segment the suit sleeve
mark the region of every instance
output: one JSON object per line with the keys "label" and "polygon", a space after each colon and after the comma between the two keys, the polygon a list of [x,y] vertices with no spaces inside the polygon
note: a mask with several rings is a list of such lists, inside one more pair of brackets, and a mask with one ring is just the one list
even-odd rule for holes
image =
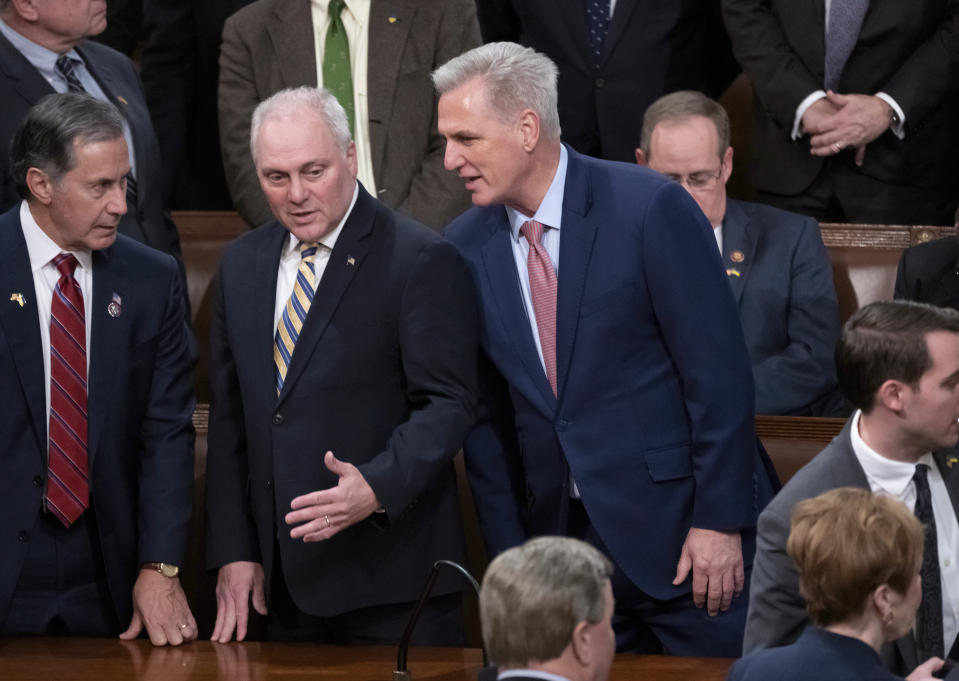
{"label": "suit sleeve", "polygon": [[194,402],[192,373],[196,358],[191,336],[185,322],[184,298],[178,274],[172,256],[168,261],[165,308],[157,341],[152,384],[140,429],[141,449],[139,479],[138,529],[139,537],[138,558],[140,563],[160,561],[182,566],[185,562],[193,504],[194,450],[195,433],[192,423]]}
{"label": "suit sleeve", "polygon": [[470,433],[464,446],[465,465],[487,554],[491,558],[505,550],[522,543],[529,537],[520,510],[525,501],[525,481],[515,436],[515,429],[511,416],[513,411],[506,381],[482,350],[480,356],[480,409],[476,425]]}
{"label": "suit sleeve", "polygon": [[947,98],[954,97],[959,87],[959,0],[950,0],[942,24],[904,60],[889,80],[879,89],[894,98],[906,114],[905,135],[922,127],[927,117],[936,111]]}
{"label": "suit sleeve", "polygon": [[757,535],[757,549],[753,564],[750,586],[750,597],[744,638],[743,653],[748,654],[757,650],[784,645],[797,639],[808,622],[804,602],[799,593],[798,576],[793,562],[786,552],[786,545],[791,520],[781,514],[779,508],[768,507],[760,516]]}
{"label": "suit sleeve", "polygon": [[897,273],[894,288],[894,300],[917,300],[915,288],[915,282],[911,280],[907,273],[908,263],[909,249],[905,249],[902,254],[898,264]]}
{"label": "suit sleeve", "polygon": [[469,272],[458,252],[448,243],[436,241],[423,249],[413,267],[402,295],[399,340],[406,395],[411,408],[409,418],[394,429],[385,450],[358,468],[374,491],[389,519],[394,519],[414,501],[415,497],[437,481],[461,446],[476,417],[478,307]]}
{"label": "suit sleeve", "polygon": [[260,557],[248,486],[249,475],[243,405],[235,359],[232,353],[228,336],[224,292],[224,268],[222,264],[217,276],[210,339],[211,353],[210,366],[211,388],[211,401],[206,474],[206,560],[208,569],[214,569],[233,561],[259,561]]}
{"label": "suit sleeve", "polygon": [[226,179],[235,208],[243,218],[253,227],[272,219],[272,215],[259,184],[250,151],[250,122],[254,110],[261,100],[253,78],[252,55],[232,16],[225,22],[221,47],[218,95],[218,110],[221,145]]}
{"label": "suit sleeve", "polygon": [[787,318],[788,345],[779,353],[754,366],[754,377],[756,393],[756,412],[761,413],[788,413],[802,408],[835,387],[834,349],[839,333],[839,319],[838,306],[830,263],[815,220],[805,218],[800,225],[800,234],[790,258],[791,280]]}
{"label": "suit sleeve", "polygon": [[[445,140],[438,134],[438,96],[434,94],[431,112],[429,149],[418,170],[412,178],[409,193],[398,208],[438,231],[470,206],[469,197],[457,175],[444,168]],[[439,22],[433,67],[437,68],[453,58],[481,44],[474,0],[446,0]]]}
{"label": "suit sleeve", "polygon": [[775,13],[769,0],[722,0],[723,17],[733,46],[734,54],[745,72],[750,76],[759,98],[767,112],[784,131],[791,131],[797,108],[804,98],[813,92],[822,89],[822,83],[805,65],[791,47],[779,18]]}
{"label": "suit sleeve", "polygon": [[656,321],[681,383],[688,417],[695,491],[691,522],[693,527],[727,531],[754,526],[758,510],[754,494],[758,482],[754,477],[760,468],[754,426],[754,398],[751,366],[736,306],[724,272],[711,227],[690,195],[674,182],[656,186],[643,219],[642,269]]}

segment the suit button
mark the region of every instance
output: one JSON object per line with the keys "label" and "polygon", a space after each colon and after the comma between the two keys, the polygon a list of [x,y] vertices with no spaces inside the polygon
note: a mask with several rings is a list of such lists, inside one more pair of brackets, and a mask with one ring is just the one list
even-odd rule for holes
{"label": "suit button", "polygon": [[597,78],[594,83],[596,88],[601,89],[605,86],[605,80],[602,78]]}
{"label": "suit button", "polygon": [[28,542],[29,538],[28,532],[24,531],[20,531],[18,534],[18,540],[20,543],[24,543]]}
{"label": "suit button", "polygon": [[272,480],[267,480],[264,485],[267,490],[272,490],[273,486],[273,484]]}
{"label": "suit button", "polygon": [[272,421],[273,425],[279,426],[283,424],[285,418],[280,414],[278,413],[273,415]]}
{"label": "suit button", "polygon": [[33,486],[37,488],[41,488],[43,485],[43,477],[38,475],[33,478],[32,482]]}

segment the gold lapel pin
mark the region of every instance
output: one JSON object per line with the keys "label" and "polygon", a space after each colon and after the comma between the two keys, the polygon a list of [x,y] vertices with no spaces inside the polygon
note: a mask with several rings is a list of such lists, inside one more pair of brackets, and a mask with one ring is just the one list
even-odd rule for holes
{"label": "gold lapel pin", "polygon": [[122,96],[117,96],[117,100],[120,102],[125,106],[129,106],[128,101]]}
{"label": "gold lapel pin", "polygon": [[388,22],[392,24],[397,22],[398,20],[396,16],[391,16],[388,18]]}
{"label": "gold lapel pin", "polygon": [[953,457],[948,457],[947,460],[947,467],[951,469],[952,468],[954,464],[959,463],[959,458]]}
{"label": "gold lapel pin", "polygon": [[728,276],[732,276],[741,277],[741,273],[736,269],[732,268],[730,268],[726,270],[727,277]]}
{"label": "gold lapel pin", "polygon": [[18,303],[21,308],[25,306],[25,301],[24,297],[22,293],[17,292],[11,294],[9,299],[10,301]]}
{"label": "gold lapel pin", "polygon": [[351,266],[353,266],[355,265],[355,261],[354,257],[350,256],[347,259],[347,264]]}
{"label": "gold lapel pin", "polygon": [[735,250],[730,254],[730,258],[733,262],[740,263],[744,261],[745,257],[743,252],[739,250]]}

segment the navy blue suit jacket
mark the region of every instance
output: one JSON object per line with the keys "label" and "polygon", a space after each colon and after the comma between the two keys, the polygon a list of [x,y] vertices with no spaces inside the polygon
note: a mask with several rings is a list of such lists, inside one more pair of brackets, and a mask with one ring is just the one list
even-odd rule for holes
{"label": "navy blue suit jacket", "polygon": [[[91,480],[91,495],[110,593],[120,623],[127,623],[132,613],[132,588],[142,562],[184,563],[192,508],[193,461],[192,390],[193,347],[184,321],[183,295],[174,259],[120,235],[113,247],[93,252],[93,286],[91,307],[86,312],[91,324],[88,381],[88,445]],[[0,422],[0,451],[3,457],[0,478],[0,619],[4,618],[18,579],[31,534],[41,512],[47,463],[47,423],[44,364],[33,278],[17,205],[0,217],[0,391],[4,414]],[[121,314],[114,318],[106,310],[116,294],[121,299]],[[22,293],[24,306],[7,299],[11,292]]]}
{"label": "navy blue suit jacket", "polygon": [[[457,251],[423,226],[392,212],[361,188],[356,203],[336,241],[295,348],[281,394],[275,395],[273,354],[275,293],[280,254],[289,232],[276,220],[243,235],[226,249],[218,273],[211,333],[211,406],[207,483],[207,563],[212,569],[237,560],[262,561],[268,586],[275,566],[274,543],[278,541],[285,584],[299,609],[315,616],[330,616],[368,606],[415,601],[435,559],[463,560],[465,555],[452,461],[475,419],[477,306],[468,271]],[[283,517],[294,496],[335,486],[338,480],[322,463],[326,450],[357,466],[385,509],[324,541],[312,543],[291,539]],[[449,574],[441,576],[435,594],[462,590],[462,581]]]}
{"label": "navy blue suit jacket", "polygon": [[[569,150],[560,241],[557,336],[558,398],[554,397],[539,358],[520,293],[506,210],[501,205],[472,209],[452,223],[446,234],[469,261],[482,305],[481,347],[491,364],[486,373],[489,406],[499,411],[488,413],[466,441],[467,466],[487,547],[493,555],[534,535],[564,533],[571,473],[593,524],[612,556],[636,586],[655,598],[667,599],[689,591],[690,583],[670,585],[689,526],[719,530],[753,529],[760,508],[771,494],[755,440],[751,370],[742,331],[710,227],[693,199],[678,185],[643,167],[592,159]],[[751,561],[752,545],[746,532],[743,554]]]}
{"label": "navy blue suit jacket", "polygon": [[894,290],[894,298],[918,301],[959,310],[959,240],[955,237],[947,237],[909,247],[903,252],[898,267]]}
{"label": "navy blue suit jacket", "polygon": [[839,313],[831,266],[815,219],[760,204],[728,200],[723,226],[723,258],[728,280],[737,303],[752,364],[756,399],[755,411],[763,414],[834,415],[842,400],[838,396],[833,354],[839,331]]}
{"label": "navy blue suit jacket", "polygon": [[[159,149],[136,68],[129,58],[102,44],[85,40],[77,48],[88,68],[107,96],[120,110],[130,127],[135,149],[137,190],[137,206],[129,206],[120,223],[120,232],[152,247],[180,258],[180,245],[175,225],[163,208]],[[17,128],[29,109],[43,97],[55,91],[31,63],[0,34],[0,93],[4,93],[0,112],[0,211],[4,211],[20,201],[10,172],[9,145]]]}
{"label": "navy blue suit jacket", "polygon": [[779,681],[901,681],[901,677],[883,668],[878,654],[867,644],[857,639],[837,634],[814,627],[808,627],[798,640],[786,646],[759,651],[746,656],[735,663],[727,677],[727,681],[766,681],[773,678]]}

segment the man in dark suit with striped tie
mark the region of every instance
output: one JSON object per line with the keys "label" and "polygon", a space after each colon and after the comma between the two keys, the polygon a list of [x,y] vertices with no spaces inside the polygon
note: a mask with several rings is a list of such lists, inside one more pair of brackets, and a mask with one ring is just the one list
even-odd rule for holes
{"label": "man in dark suit with striped tie", "polygon": [[[218,616],[212,639],[223,642],[246,636],[249,600],[267,618],[267,634],[271,639],[382,643],[398,641],[433,561],[465,557],[452,461],[475,418],[477,307],[469,270],[457,251],[428,229],[396,213],[369,195],[357,179],[356,154],[344,109],[328,91],[305,87],[280,92],[258,105],[252,120],[251,145],[260,183],[276,218],[233,242],[224,253],[218,274],[211,335],[211,406],[207,477],[207,563],[218,572]],[[462,644],[459,593],[463,586],[457,575],[442,575],[419,621],[420,644]]]}
{"label": "man in dark suit with striped tie", "polygon": [[116,233],[126,206],[126,177],[130,169],[122,118],[115,107],[83,94],[53,94],[41,100],[25,117],[11,144],[11,172],[22,201],[0,217],[0,400],[4,412],[0,424],[0,635],[136,636],[145,628],[153,644],[178,644],[196,638],[196,626],[177,576],[185,556],[192,506],[193,458],[192,346],[184,321],[183,295],[175,259]]}

